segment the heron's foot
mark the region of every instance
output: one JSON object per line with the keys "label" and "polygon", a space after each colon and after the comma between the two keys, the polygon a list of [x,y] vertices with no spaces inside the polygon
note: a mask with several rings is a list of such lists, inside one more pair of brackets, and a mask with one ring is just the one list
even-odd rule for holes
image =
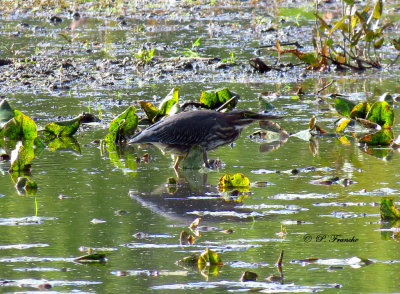
{"label": "heron's foot", "polygon": [[219,159],[209,159],[207,163],[206,167],[212,169],[217,169],[222,168],[223,164],[223,162]]}

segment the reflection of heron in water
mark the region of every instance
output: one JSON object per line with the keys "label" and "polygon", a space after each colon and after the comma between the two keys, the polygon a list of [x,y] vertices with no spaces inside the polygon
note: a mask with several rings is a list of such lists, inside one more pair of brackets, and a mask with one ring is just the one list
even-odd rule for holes
{"label": "reflection of heron in water", "polygon": [[129,193],[131,198],[135,200],[145,207],[156,213],[164,216],[168,218],[183,220],[192,220],[199,215],[205,220],[221,220],[223,215],[223,220],[234,219],[249,217],[249,210],[241,208],[241,203],[236,201],[223,199],[216,186],[212,186],[207,183],[207,174],[202,174],[196,171],[190,170],[186,170],[184,175],[190,177],[189,181],[187,177],[179,177],[176,187],[164,184],[153,191],[149,193],[142,193],[138,191],[131,190]]}

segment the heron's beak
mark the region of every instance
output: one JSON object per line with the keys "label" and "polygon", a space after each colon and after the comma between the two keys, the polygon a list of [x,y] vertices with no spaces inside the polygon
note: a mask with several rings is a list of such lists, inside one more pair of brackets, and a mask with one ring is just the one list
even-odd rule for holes
{"label": "heron's beak", "polygon": [[262,120],[279,119],[283,117],[281,116],[268,114],[252,113],[246,113],[245,116],[246,117],[253,120]]}

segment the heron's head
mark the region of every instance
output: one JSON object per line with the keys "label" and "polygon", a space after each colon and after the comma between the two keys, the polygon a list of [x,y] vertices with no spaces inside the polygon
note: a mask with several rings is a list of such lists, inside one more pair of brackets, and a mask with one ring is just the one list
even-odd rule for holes
{"label": "heron's head", "polygon": [[242,128],[252,123],[257,120],[259,121],[263,120],[276,119],[281,117],[279,116],[264,114],[257,113],[249,110],[234,110],[223,114],[225,115],[227,120],[230,125],[233,125],[238,128]]}

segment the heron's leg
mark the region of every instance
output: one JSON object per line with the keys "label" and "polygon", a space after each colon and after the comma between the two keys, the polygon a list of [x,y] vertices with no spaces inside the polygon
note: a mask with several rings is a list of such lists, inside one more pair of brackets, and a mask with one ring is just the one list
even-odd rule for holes
{"label": "heron's leg", "polygon": [[209,168],[210,168],[208,161],[207,152],[203,147],[203,160],[205,164],[206,167]]}
{"label": "heron's leg", "polygon": [[174,169],[177,170],[179,166],[179,164],[182,160],[184,157],[185,156],[177,156],[177,158],[174,165]]}

